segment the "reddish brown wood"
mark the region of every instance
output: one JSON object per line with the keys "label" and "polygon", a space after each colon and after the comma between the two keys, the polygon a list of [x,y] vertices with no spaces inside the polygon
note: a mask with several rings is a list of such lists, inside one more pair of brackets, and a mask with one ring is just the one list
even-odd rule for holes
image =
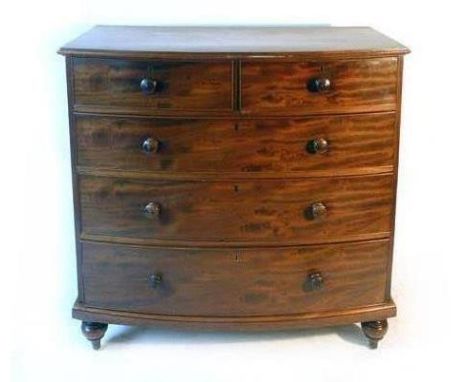
{"label": "reddish brown wood", "polygon": [[[392,111],[397,109],[397,82],[398,66],[396,58],[380,58],[378,59],[350,60],[326,62],[299,62],[286,64],[279,62],[266,63],[260,62],[243,62],[241,70],[241,98],[242,112],[246,114],[263,113],[277,114],[286,113],[290,114],[326,113],[350,113],[384,111]],[[331,81],[330,90],[311,94],[307,87],[310,78],[326,77]]]}
{"label": "reddish brown wood", "polygon": [[[233,85],[232,80],[233,70],[231,61],[215,62],[181,62],[135,61],[112,59],[101,59],[75,58],[73,68],[75,109],[86,110],[87,106],[98,106],[103,110],[111,111],[117,109],[121,111],[136,109],[149,109],[154,111],[175,110],[191,111],[195,110],[202,111],[219,110],[230,111],[233,107]],[[145,95],[139,87],[143,78],[151,78],[158,81],[157,91],[153,94]]]}
{"label": "reddish brown wood", "polygon": [[89,321],[83,321],[81,327],[82,332],[85,337],[91,342],[94,350],[98,350],[101,346],[100,342],[107,330],[109,324]]}
{"label": "reddish brown wood", "polygon": [[[161,240],[229,242],[314,243],[352,240],[370,238],[375,234],[386,236],[390,234],[392,203],[393,176],[377,176],[342,178],[229,182],[165,181],[142,181],[100,177],[82,176],[80,181],[82,232],[86,234],[112,236],[130,239]],[[327,209],[327,215],[318,219],[308,219],[307,211],[311,203],[323,202]],[[161,204],[161,211],[157,219],[150,220],[145,217],[144,208],[150,202]]]}
{"label": "reddish brown wood", "polygon": [[386,333],[386,320],[397,312],[390,296],[403,56],[409,49],[369,28],[206,28],[98,27],[61,49],[60,53],[67,55],[67,70],[76,226],[79,294],[72,316],[84,321],[83,332],[97,347],[108,323],[138,324],[213,329],[256,329],[294,328],[362,322],[364,333],[375,343]]}
{"label": "reddish brown wood", "polygon": [[372,349],[376,349],[378,346],[378,342],[383,339],[388,329],[388,324],[387,320],[377,320],[375,321],[361,322],[362,329],[365,335],[369,340],[369,345]]}
{"label": "reddish brown wood", "polygon": [[394,56],[408,53],[409,49],[390,38],[368,27],[319,27],[315,26],[285,27],[185,27],[97,26],[60,49],[59,53],[67,55],[107,57],[173,58],[199,57],[206,59],[232,57],[277,59],[291,56],[296,57],[323,58]]}
{"label": "reddish brown wood", "polygon": [[[76,116],[76,125],[78,164],[85,167],[158,172],[166,174],[180,174],[197,172],[200,177],[205,173],[266,173],[276,177],[280,174],[310,176],[312,172],[341,171],[353,174],[363,169],[376,172],[392,171],[394,156],[394,136],[395,116],[393,112],[372,114],[341,116],[326,116],[298,119],[226,120],[192,119],[161,119],[93,116],[81,115]],[[328,144],[326,151],[312,154],[306,148],[310,140],[323,138]],[[158,148],[148,155],[141,146],[148,138],[158,142]]]}
{"label": "reddish brown wood", "polygon": [[78,288],[78,301],[83,300],[83,289],[81,273],[81,242],[79,239],[81,231],[81,219],[80,210],[81,212],[80,203],[78,177],[76,165],[77,165],[77,148],[78,146],[76,142],[77,137],[75,133],[74,122],[74,117],[72,109],[70,106],[74,103],[73,78],[73,59],[70,57],[66,57],[67,94],[68,104],[69,131],[70,151],[73,197],[74,217],[75,246]]}
{"label": "reddish brown wood", "polygon": [[343,325],[370,320],[379,320],[388,318],[396,315],[396,309],[394,301],[390,300],[376,305],[367,305],[359,308],[343,309],[332,311],[309,312],[302,314],[294,314],[267,316],[225,317],[219,316],[185,316],[149,314],[90,307],[76,301],[73,309],[73,317],[80,320],[86,320],[93,319],[107,322],[111,324],[138,325],[156,325],[163,327],[190,329],[217,330],[233,330],[244,331],[248,330],[261,331],[270,330],[308,328],[322,326]]}
{"label": "reddish brown wood", "polygon": [[[220,250],[216,249],[160,249],[91,243],[83,243],[83,274],[85,289],[85,304],[89,306],[145,313],[176,315],[235,317],[294,314],[355,308],[367,305],[378,304],[384,301],[388,247],[388,240],[366,243],[326,245],[294,248],[264,248]],[[323,278],[322,288],[315,288],[309,277],[310,272],[319,272]],[[155,273],[162,274],[162,280],[156,289],[149,278]]]}
{"label": "reddish brown wood", "polygon": [[394,179],[393,198],[394,202],[393,204],[392,219],[391,247],[390,249],[388,266],[387,271],[388,276],[387,279],[387,285],[386,294],[387,298],[391,298],[392,267],[393,261],[393,251],[395,231],[396,200],[397,200],[398,171],[399,163],[399,147],[400,131],[401,109],[402,96],[403,74],[403,57],[398,57],[398,73],[397,96],[397,106],[398,108],[396,116],[394,140],[393,146],[395,147],[394,164],[394,169],[393,173]]}

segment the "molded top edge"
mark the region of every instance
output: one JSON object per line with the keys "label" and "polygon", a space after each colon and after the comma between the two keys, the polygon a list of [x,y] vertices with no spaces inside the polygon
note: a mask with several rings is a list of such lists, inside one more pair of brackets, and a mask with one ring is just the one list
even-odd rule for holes
{"label": "molded top edge", "polygon": [[409,49],[392,39],[368,27],[339,27],[305,26],[278,27],[268,26],[245,27],[235,26],[210,27],[192,26],[161,27],[139,26],[96,26],[76,39],[63,46],[58,53],[65,55],[75,56],[157,58],[162,57],[174,58],[188,56],[199,57],[249,57],[253,58],[306,56],[333,57],[394,56],[409,53]]}

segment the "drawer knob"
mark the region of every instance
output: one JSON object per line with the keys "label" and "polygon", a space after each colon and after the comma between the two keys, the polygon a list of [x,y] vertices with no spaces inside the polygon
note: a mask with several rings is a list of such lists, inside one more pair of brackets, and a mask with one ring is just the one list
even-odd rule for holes
{"label": "drawer knob", "polygon": [[163,278],[162,273],[151,273],[148,278],[150,286],[155,289],[159,287],[162,283],[163,282]]}
{"label": "drawer knob", "polygon": [[327,207],[321,202],[316,202],[307,207],[304,212],[306,219],[311,220],[317,219],[326,215],[327,213]]}
{"label": "drawer knob", "polygon": [[307,89],[311,92],[313,93],[317,93],[324,92],[330,90],[331,86],[331,81],[327,78],[312,78],[308,81],[307,85]]}
{"label": "drawer knob", "polygon": [[308,282],[312,290],[316,290],[322,288],[324,280],[323,281],[323,277],[321,273],[317,271],[313,271],[309,273],[308,278]]}
{"label": "drawer knob", "polygon": [[158,152],[160,147],[160,142],[156,139],[149,137],[145,139],[142,144],[142,149],[146,154],[154,153]]}
{"label": "drawer knob", "polygon": [[146,217],[150,219],[152,219],[158,217],[161,213],[162,208],[160,204],[159,203],[151,202],[144,207],[144,208],[143,212]]}
{"label": "drawer knob", "polygon": [[323,138],[317,138],[307,142],[306,147],[307,152],[311,154],[322,153],[324,153],[328,151],[328,149],[329,145],[327,140]]}
{"label": "drawer knob", "polygon": [[140,88],[143,94],[148,95],[154,94],[156,92],[158,83],[157,81],[149,78],[143,78],[140,83]]}

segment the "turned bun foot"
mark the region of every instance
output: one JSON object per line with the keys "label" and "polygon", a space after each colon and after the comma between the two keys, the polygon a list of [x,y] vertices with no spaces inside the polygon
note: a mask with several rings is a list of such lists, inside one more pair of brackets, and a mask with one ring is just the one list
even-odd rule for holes
{"label": "turned bun foot", "polygon": [[388,324],[387,320],[379,320],[377,321],[362,322],[361,325],[363,331],[365,335],[369,340],[369,344],[370,348],[375,349],[378,347],[378,343],[385,335],[388,329]]}
{"label": "turned bun foot", "polygon": [[81,326],[81,330],[83,334],[92,344],[93,349],[98,350],[100,347],[100,342],[104,335],[108,327],[108,324],[96,322],[83,321]]}

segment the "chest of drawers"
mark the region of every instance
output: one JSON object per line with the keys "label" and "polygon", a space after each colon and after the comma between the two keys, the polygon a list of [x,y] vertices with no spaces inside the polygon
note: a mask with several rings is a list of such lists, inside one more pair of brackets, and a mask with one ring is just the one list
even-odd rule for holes
{"label": "chest of drawers", "polygon": [[409,49],[369,28],[297,27],[284,28],[180,27],[123,27],[98,26],[59,50],[66,57],[77,247],[78,295],[72,315],[82,321],[82,332],[98,349],[108,324],[156,325],[195,328],[249,330],[298,328],[359,322],[374,348],[387,331],[387,318],[395,315],[396,309],[390,295],[403,57]]}

